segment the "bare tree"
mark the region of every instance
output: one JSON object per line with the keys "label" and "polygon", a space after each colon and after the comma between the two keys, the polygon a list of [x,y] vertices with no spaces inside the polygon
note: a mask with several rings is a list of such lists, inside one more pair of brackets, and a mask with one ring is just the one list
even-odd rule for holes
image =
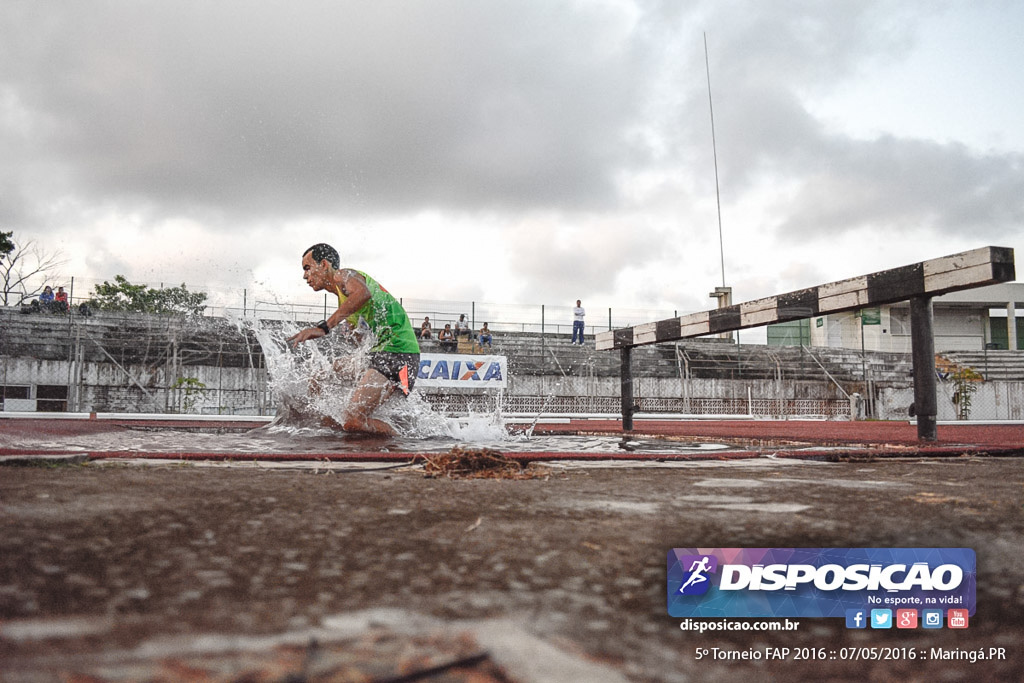
{"label": "bare tree", "polygon": [[[55,270],[67,263],[59,252],[48,252],[38,245],[34,239],[22,242],[14,237],[8,242],[14,246],[0,261],[0,303],[4,306],[18,305],[38,295]],[[11,233],[5,233],[9,238]]]}

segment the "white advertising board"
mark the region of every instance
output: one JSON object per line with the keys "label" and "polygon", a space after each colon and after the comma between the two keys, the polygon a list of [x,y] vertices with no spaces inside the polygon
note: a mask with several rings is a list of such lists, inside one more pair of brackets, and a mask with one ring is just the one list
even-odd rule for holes
{"label": "white advertising board", "polygon": [[419,369],[416,380],[416,388],[430,388],[439,387],[469,389],[499,389],[507,386],[507,360],[506,356],[421,353]]}

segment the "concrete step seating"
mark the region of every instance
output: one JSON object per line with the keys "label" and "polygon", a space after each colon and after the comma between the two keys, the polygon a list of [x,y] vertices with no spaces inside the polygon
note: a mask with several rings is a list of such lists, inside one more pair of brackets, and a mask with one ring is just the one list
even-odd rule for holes
{"label": "concrete step seating", "polygon": [[[97,313],[90,317],[20,313],[19,308],[0,308],[0,354],[66,361],[78,338],[86,361],[161,364],[173,357],[182,365],[207,364],[228,367],[264,367],[261,350],[253,335],[222,319],[205,318],[199,323],[182,317],[153,315]],[[635,348],[633,354],[633,373],[639,377],[682,377],[718,379],[774,379],[822,381],[861,382],[866,374],[873,382],[907,382],[913,373],[909,354],[878,353],[841,349],[739,345],[715,339],[702,339]],[[613,351],[596,351],[591,336],[582,347],[571,344],[569,334],[495,332],[492,351],[463,340],[459,341],[459,353],[492,353],[508,356],[511,371],[527,375],[619,376],[621,355]],[[1024,379],[1024,352],[987,352],[986,358],[966,357],[964,362],[992,379]],[[424,352],[441,352],[436,343],[424,346]]]}
{"label": "concrete step seating", "polygon": [[[913,373],[909,354],[867,352],[863,358],[859,350],[789,347],[769,347],[762,345],[738,345],[716,340],[686,340],[677,343],[638,347],[633,351],[633,369],[636,376],[659,377],[681,377],[688,373],[691,378],[748,379],[782,379],[828,380],[829,375],[841,382],[862,382],[865,373],[874,381],[906,382]],[[615,351],[595,351],[591,337],[582,347],[571,344],[569,335],[541,335],[534,333],[497,333],[494,339],[494,352],[508,356],[513,370],[527,374],[591,374],[595,376],[618,376],[621,356]]]}
{"label": "concrete step seating", "polygon": [[966,351],[946,352],[941,355],[952,364],[962,367],[968,367],[979,373],[987,380],[1024,381],[1024,351],[1018,350],[987,350],[983,351]]}
{"label": "concrete step seating", "polygon": [[174,356],[181,365],[218,365],[224,367],[246,367],[262,361],[260,347],[251,333],[242,334],[238,327],[223,319],[203,318],[200,322],[181,316],[128,313],[96,313],[87,317],[76,314],[70,316],[45,313],[22,314],[17,307],[0,308],[0,354],[12,356],[27,356],[42,360],[67,361],[75,348],[80,349],[82,360],[98,362],[115,361],[122,364],[161,365]]}

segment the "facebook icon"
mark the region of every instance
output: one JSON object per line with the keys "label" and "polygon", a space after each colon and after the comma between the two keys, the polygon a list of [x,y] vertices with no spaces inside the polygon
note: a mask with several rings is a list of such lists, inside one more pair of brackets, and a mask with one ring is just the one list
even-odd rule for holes
{"label": "facebook icon", "polygon": [[867,627],[866,611],[862,609],[846,609],[846,628],[852,628],[863,629]]}

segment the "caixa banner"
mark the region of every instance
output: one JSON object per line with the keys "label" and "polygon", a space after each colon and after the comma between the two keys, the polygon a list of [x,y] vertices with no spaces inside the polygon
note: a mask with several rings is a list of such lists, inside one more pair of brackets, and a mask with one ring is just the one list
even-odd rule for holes
{"label": "caixa banner", "polygon": [[674,548],[668,554],[668,613],[675,617],[844,617],[848,610],[921,609],[959,609],[974,615],[976,590],[976,557],[973,549],[959,548]]}
{"label": "caixa banner", "polygon": [[505,356],[440,354],[421,353],[420,364],[416,382],[416,387],[483,388],[504,388],[507,384],[507,360]]}

